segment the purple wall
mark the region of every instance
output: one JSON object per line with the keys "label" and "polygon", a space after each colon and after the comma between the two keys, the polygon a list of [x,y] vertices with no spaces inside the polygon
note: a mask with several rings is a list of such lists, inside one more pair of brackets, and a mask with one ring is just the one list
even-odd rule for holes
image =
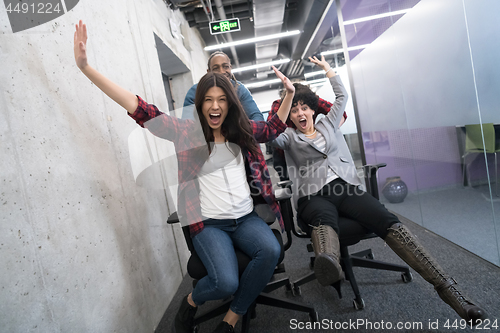
{"label": "purple wall", "polygon": [[[462,137],[458,138],[456,127],[441,127],[404,130],[383,131],[364,133],[363,138],[367,164],[382,163],[387,163],[387,167],[380,169],[378,177],[379,181],[379,188],[383,188],[386,178],[398,176],[406,183],[410,191],[456,186],[462,186],[462,153],[460,149]],[[472,183],[487,182],[486,166],[483,154],[472,154],[467,159],[468,167]],[[494,170],[494,156],[489,154],[488,163],[490,175],[493,182],[495,177]]]}

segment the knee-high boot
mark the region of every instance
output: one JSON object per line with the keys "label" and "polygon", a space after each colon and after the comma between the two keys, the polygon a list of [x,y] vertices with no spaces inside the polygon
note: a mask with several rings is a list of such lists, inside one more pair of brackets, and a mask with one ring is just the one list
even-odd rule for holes
{"label": "knee-high boot", "polygon": [[445,272],[436,261],[423,247],[407,227],[400,223],[396,223],[391,226],[385,240],[392,250],[427,281],[433,285],[441,299],[449,305],[458,313],[460,317],[466,320],[473,325],[477,324],[477,321],[486,319],[487,315],[484,309],[474,304],[460,289],[456,281]]}
{"label": "knee-high boot", "polygon": [[315,255],[314,268],[315,274],[318,281],[321,285],[326,286],[330,285],[340,280],[346,278],[340,264],[340,248],[338,236],[332,227],[325,225],[321,225],[313,228],[311,235],[311,239]]}

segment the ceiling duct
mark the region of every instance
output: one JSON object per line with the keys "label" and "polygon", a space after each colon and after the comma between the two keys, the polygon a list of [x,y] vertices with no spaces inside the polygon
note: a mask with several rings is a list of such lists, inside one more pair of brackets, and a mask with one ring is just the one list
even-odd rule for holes
{"label": "ceiling duct", "polygon": [[[217,11],[221,20],[226,20],[226,16],[223,5],[221,0],[215,0],[214,2],[216,6]],[[230,48],[233,58],[234,65],[236,65],[236,67],[240,67],[239,60],[234,46],[231,46]],[[226,36],[228,42],[233,42],[232,38],[231,33],[227,33]]]}
{"label": "ceiling duct", "polygon": [[[271,1],[267,0],[253,0],[254,24],[255,37],[264,36],[274,34],[281,33],[283,24],[286,2],[286,0],[275,0]],[[274,60],[278,54],[279,44],[279,39],[274,39],[261,42],[255,43],[256,63],[260,63]],[[262,70],[269,70],[265,68]]]}

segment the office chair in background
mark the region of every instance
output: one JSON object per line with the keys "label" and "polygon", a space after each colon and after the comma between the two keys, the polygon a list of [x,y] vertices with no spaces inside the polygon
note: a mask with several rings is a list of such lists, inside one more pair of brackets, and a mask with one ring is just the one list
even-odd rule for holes
{"label": "office chair in background", "polygon": [[[483,124],[477,124],[465,125],[465,132],[466,136],[465,141],[465,152],[462,157],[463,161],[463,182],[465,183],[466,168],[467,170],[467,183],[471,186],[470,175],[465,159],[469,154],[476,153],[484,153],[486,156],[486,164],[487,162],[487,154],[494,154],[495,158],[495,176],[496,196],[499,196],[498,189],[497,153],[500,152],[500,143],[496,143],[495,131],[493,123],[487,123]],[[484,136],[484,142],[483,139],[483,134]]]}

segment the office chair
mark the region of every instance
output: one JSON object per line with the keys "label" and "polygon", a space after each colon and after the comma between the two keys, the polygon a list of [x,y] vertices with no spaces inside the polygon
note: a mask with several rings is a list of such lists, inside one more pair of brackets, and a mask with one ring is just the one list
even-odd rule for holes
{"label": "office chair", "polygon": [[[339,239],[340,245],[341,265],[346,277],[350,283],[355,296],[353,303],[354,309],[361,310],[366,306],[361,296],[353,271],[353,267],[361,267],[393,271],[402,272],[401,277],[404,283],[412,282],[412,275],[408,267],[400,265],[374,260],[374,256],[371,249],[355,253],[349,253],[349,246],[356,244],[363,240],[377,237],[379,237],[354,220],[340,216],[339,221],[340,236]],[[367,190],[371,194],[379,200],[376,173],[379,168],[387,166],[384,162],[380,164],[364,166]],[[287,290],[292,292],[293,295],[300,295],[301,291],[300,286],[316,279],[314,271],[299,279],[287,285]],[[292,230],[295,236],[303,238],[310,237],[310,227],[306,225],[297,216],[297,223],[305,233],[298,232],[295,228]],[[337,291],[340,299],[342,297],[340,280],[332,285]],[[288,211],[284,216],[293,218],[293,210],[287,206]],[[310,268],[314,269],[314,257],[310,257]],[[313,252],[312,244],[308,244],[307,248],[309,252]],[[278,184],[284,186],[289,186],[286,182],[279,182],[284,184]]]}
{"label": "office chair", "polygon": [[[242,318],[242,333],[247,333],[249,330],[250,319],[255,318],[256,314],[255,309],[258,304],[266,305],[308,313],[311,322],[318,321],[318,314],[314,308],[298,302],[280,297],[271,295],[269,293],[279,288],[290,284],[289,278],[278,279],[274,280],[274,275],[271,281],[260,294]],[[188,248],[191,253],[187,266],[188,274],[194,279],[193,286],[195,286],[198,280],[207,275],[206,269],[195,251],[191,238],[188,225],[182,228]],[[232,298],[223,301],[217,307],[196,316],[194,322],[193,332],[197,332],[199,324],[218,316],[226,313],[229,309]],[[284,258],[284,253],[291,245],[292,238],[291,233],[292,227],[289,223],[285,222],[285,231],[287,235],[287,242],[283,244],[283,239],[280,231],[273,229],[273,232],[277,238],[281,246],[282,251],[276,268],[274,274],[285,272],[284,263],[282,262]],[[270,225],[277,219],[270,208],[267,204],[255,205],[256,212],[264,221]],[[288,211],[291,207],[290,199],[291,195],[282,189],[275,190],[275,196],[282,210]],[[238,262],[240,277],[251,259],[245,254],[237,249],[235,249]],[[168,218],[167,223],[171,224],[180,222],[176,211]],[[197,311],[203,311],[202,307],[201,309]]]}
{"label": "office chair", "polygon": [[[462,157],[463,161],[463,180],[465,183],[465,175],[467,167],[465,160],[466,156],[472,153],[481,153],[490,154],[494,154],[495,158],[495,170],[496,196],[499,196],[498,189],[497,156],[497,152],[500,152],[500,144],[496,143],[494,123],[486,123],[484,124],[477,124],[465,125],[465,132],[466,136],[465,141],[465,152]],[[468,184],[471,184],[469,171],[467,172]],[[483,134],[484,136],[484,142],[483,139]]]}

